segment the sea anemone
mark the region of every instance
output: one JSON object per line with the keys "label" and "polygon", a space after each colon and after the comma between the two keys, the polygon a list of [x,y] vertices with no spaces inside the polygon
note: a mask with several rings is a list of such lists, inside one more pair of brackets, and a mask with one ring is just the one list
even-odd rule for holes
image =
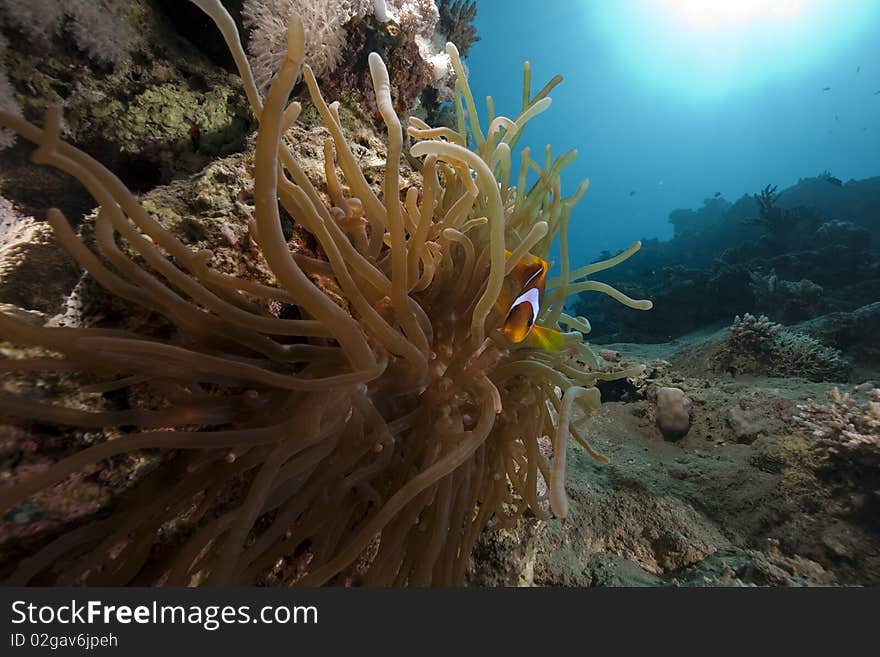
{"label": "sea anemone", "polygon": [[[100,206],[94,225],[94,251],[76,235],[58,209],[47,212],[55,236],[91,277],[111,293],[164,316],[174,328],[166,339],[119,329],[35,326],[12,314],[0,314],[0,337],[13,344],[40,348],[45,355],[5,359],[0,366],[6,372],[73,372],[103,379],[103,390],[147,386],[153,394],[135,396],[141,403],[122,411],[84,410],[10,394],[0,395],[0,415],[15,421],[101,429],[102,437],[38,472],[13,472],[0,489],[0,509],[6,514],[29,499],[104,461],[132,453],[155,457],[113,505],[56,537],[17,565],[9,583],[43,582],[101,584],[237,585],[271,581],[284,584],[445,585],[463,582],[472,547],[483,529],[511,525],[528,509],[539,518],[566,515],[565,456],[569,436],[601,460],[572,421],[577,407],[592,413],[600,403],[597,379],[631,376],[633,372],[603,373],[582,335],[590,330],[586,320],[563,313],[566,296],[586,290],[605,292],[633,308],[650,308],[601,283],[583,279],[634,254],[638,244],[613,259],[572,270],[568,264],[567,227],[572,208],[587,187],[562,198],[559,175],[574,151],[538,166],[524,149],[517,180],[511,185],[511,152],[528,120],[547,109],[556,79],[532,98],[527,63],[522,112],[514,119],[493,116],[483,132],[455,45],[446,46],[457,77],[458,131],[410,122],[411,156],[421,158],[422,184],[400,197],[399,176],[404,145],[402,125],[392,109],[388,72],[377,54],[368,58],[378,104],[389,135],[381,195],[370,187],[343,137],[337,105],[326,103],[304,58],[302,22],[291,19],[286,57],[264,100],[260,97],[230,17],[216,0],[194,0],[218,23],[235,57],[250,101],[260,121],[255,153],[253,235],[275,279],[272,286],[213,270],[210,251],[192,251],[158,223],[116,177],[92,158],[60,139],[61,110],[49,109],[41,129],[10,113],[0,113],[0,124],[37,145],[33,161],[65,171],[83,184]],[[547,261],[553,240],[560,239],[559,277],[548,281],[531,329],[554,336],[547,348],[505,337],[512,275],[521,261]],[[283,137],[302,109],[288,98],[300,74],[330,136],[325,145],[326,190],[313,187]],[[283,235],[279,206],[315,238],[326,260],[293,253]],[[269,312],[280,304],[292,312]]]}

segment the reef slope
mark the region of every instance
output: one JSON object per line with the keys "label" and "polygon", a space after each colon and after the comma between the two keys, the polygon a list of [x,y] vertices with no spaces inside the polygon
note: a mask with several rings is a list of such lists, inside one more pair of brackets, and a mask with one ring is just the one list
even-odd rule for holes
{"label": "reef slope", "polygon": [[[742,586],[876,585],[880,580],[880,536],[870,518],[873,501],[852,491],[824,466],[814,440],[794,420],[798,405],[823,398],[836,384],[803,379],[721,375],[693,354],[711,351],[721,338],[718,332],[699,332],[668,343],[605,345],[629,358],[650,364],[644,380],[603,390],[603,409],[582,424],[610,460],[598,465],[577,447],[569,447],[568,491],[571,499],[571,517],[547,522],[525,521],[514,529],[485,534],[477,553],[472,585],[571,586]],[[665,441],[655,423],[655,390],[663,385],[681,388],[692,401],[692,426],[686,436],[676,442]]]}

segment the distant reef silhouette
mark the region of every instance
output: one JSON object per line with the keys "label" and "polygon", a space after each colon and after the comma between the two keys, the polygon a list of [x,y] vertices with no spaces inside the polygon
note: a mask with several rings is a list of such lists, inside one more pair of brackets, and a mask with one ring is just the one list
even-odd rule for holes
{"label": "distant reef silhouette", "polygon": [[654,310],[648,314],[622,312],[614,303],[600,295],[581,294],[571,306],[575,314],[588,316],[595,330],[591,338],[596,342],[664,342],[701,329],[730,324],[733,317],[745,313],[760,314],[783,324],[805,323],[806,330],[823,332],[821,338],[843,349],[856,349],[860,358],[880,359],[870,339],[880,328],[880,177],[843,182],[826,171],[780,191],[772,184],[732,203],[720,197],[707,198],[698,210],[679,209],[669,213],[675,232],[672,240],[645,239],[639,256],[614,269],[609,282],[633,297],[654,299]]}

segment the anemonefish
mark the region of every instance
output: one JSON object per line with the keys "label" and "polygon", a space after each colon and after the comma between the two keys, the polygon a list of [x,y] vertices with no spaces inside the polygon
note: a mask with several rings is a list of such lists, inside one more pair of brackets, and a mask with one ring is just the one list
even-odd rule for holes
{"label": "anemonefish", "polygon": [[564,346],[564,336],[559,331],[536,325],[546,284],[546,276],[550,265],[544,260],[536,256],[528,255],[517,263],[505,280],[505,285],[496,305],[497,310],[506,316],[502,328],[503,334],[513,344],[524,343],[527,347],[539,348],[549,351],[557,351]]}

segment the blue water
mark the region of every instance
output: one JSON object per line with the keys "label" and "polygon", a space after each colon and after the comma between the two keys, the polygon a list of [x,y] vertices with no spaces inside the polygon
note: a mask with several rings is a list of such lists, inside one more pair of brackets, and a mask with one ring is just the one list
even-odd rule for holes
{"label": "blue water", "polygon": [[557,154],[574,147],[581,154],[562,179],[570,194],[583,177],[591,180],[590,190],[572,216],[572,258],[585,261],[604,249],[618,251],[640,237],[671,237],[668,213],[675,208],[695,208],[718,191],[730,201],[770,183],[784,187],[827,170],[842,180],[880,175],[880,93],[880,0],[780,0],[776,4],[794,6],[791,16],[759,11],[764,3],[753,0],[729,0],[728,5],[758,6],[754,16],[729,16],[729,6],[718,14],[682,15],[681,6],[695,5],[695,0],[555,0],[549,3],[520,0],[478,0],[477,26],[482,40],[474,45],[467,63],[476,99],[493,95],[498,113],[514,117],[521,107],[522,61],[532,61],[533,94],[556,72],[565,75],[565,82],[552,93],[553,107],[532,123],[523,142],[543,161],[543,147],[549,143]]}

